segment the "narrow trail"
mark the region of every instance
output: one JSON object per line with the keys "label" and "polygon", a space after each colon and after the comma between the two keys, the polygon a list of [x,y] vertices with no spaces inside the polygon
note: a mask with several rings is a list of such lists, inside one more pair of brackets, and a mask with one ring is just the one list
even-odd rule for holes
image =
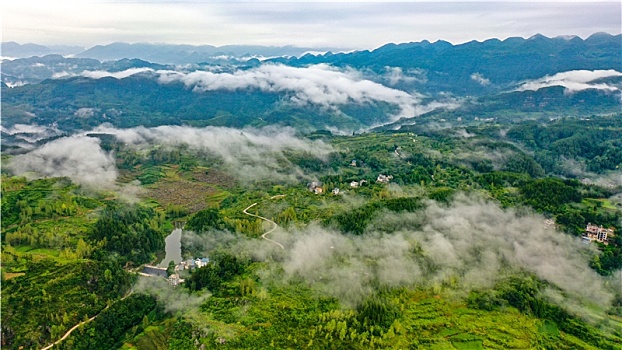
{"label": "narrow trail", "polygon": [[[272,224],[273,228],[265,232],[261,237],[262,238],[273,243],[277,245],[282,249],[284,249],[284,246],[278,242],[266,237],[266,236],[274,231],[278,228],[278,225],[273,221],[264,217],[257,215],[248,213],[247,210],[248,210],[258,204],[259,203],[255,202],[242,211],[244,212],[243,213],[247,215],[259,218]],[[285,195],[278,195],[270,198],[271,199],[273,199],[285,197]]]}
{"label": "narrow trail", "polygon": [[[93,316],[87,320],[80,322],[68,330],[61,338],[49,345],[41,349],[42,350],[47,350],[51,348],[55,345],[57,345],[64,340],[76,329],[80,327],[80,326],[93,320],[105,310],[109,308],[110,304],[97,314]],[[120,301],[125,299],[133,293],[129,292],[128,294],[123,297],[118,301]]]}

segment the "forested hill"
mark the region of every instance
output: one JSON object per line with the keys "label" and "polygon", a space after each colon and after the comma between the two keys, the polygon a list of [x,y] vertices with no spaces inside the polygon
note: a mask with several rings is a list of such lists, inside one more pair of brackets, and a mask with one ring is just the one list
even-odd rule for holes
{"label": "forested hill", "polygon": [[[537,78],[563,71],[583,69],[593,70],[621,68],[622,36],[597,33],[585,39],[577,37],[568,38],[562,37],[550,38],[540,35],[527,38],[514,37],[503,40],[491,39],[482,42],[474,41],[456,45],[440,40],[433,43],[427,41],[398,44],[388,44],[371,51],[357,51],[349,53],[328,53],[321,55],[308,54],[302,57],[276,58],[270,61],[296,66],[325,63],[340,67],[368,68],[378,73],[384,73],[388,68],[399,67],[410,79],[398,81],[396,85],[408,85],[409,81],[418,82],[429,90],[448,91],[458,94],[483,94],[513,83]],[[479,80],[480,84],[473,84]]]}
{"label": "forested hill", "polygon": [[[494,39],[455,45],[443,41],[396,44],[388,44],[372,51],[275,58],[268,60],[225,58],[190,66],[165,65],[129,58],[103,63],[92,59],[70,58],[54,55],[3,62],[2,83],[2,126],[6,132],[19,124],[32,124],[65,132],[90,129],[105,122],[120,127],[171,125],[254,127],[273,125],[290,126],[302,131],[326,129],[349,133],[389,124],[394,128],[410,124],[420,116],[432,111],[436,122],[454,121],[453,126],[464,126],[481,119],[510,122],[537,117],[581,116],[587,113],[610,114],[620,111],[620,93],[622,89],[621,36],[600,33],[586,38],[549,38],[539,35],[529,38]],[[16,131],[3,135],[9,139]]]}

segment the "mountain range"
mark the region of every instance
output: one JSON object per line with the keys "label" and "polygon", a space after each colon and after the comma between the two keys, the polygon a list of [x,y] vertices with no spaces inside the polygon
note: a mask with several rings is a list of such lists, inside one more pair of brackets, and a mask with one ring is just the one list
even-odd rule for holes
{"label": "mountain range", "polygon": [[[461,124],[492,120],[498,121],[539,117],[555,118],[561,115],[606,114],[619,113],[622,84],[621,36],[599,33],[584,39],[573,37],[549,38],[539,35],[529,38],[494,39],[457,45],[444,41],[388,44],[372,51],[363,51],[285,56],[263,60],[247,58],[253,55],[272,55],[304,49],[239,46],[227,47],[117,43],[93,48],[70,57],[51,55],[2,61],[2,127],[6,130],[17,124],[34,124],[66,130],[87,129],[105,122],[121,127],[143,125],[184,124],[198,126],[212,125],[242,127],[278,124],[303,129],[325,129],[352,132],[380,126],[396,128],[426,121]],[[244,58],[219,57],[217,61],[180,65],[169,64],[174,56],[183,62],[200,61],[201,57],[223,53],[243,56],[242,51],[249,54]],[[121,59],[99,61],[116,57]]]}
{"label": "mountain range", "polygon": [[27,58],[33,56],[41,56],[51,54],[69,55],[78,58],[90,58],[104,61],[117,60],[127,58],[136,58],[162,64],[184,64],[205,62],[220,58],[235,59],[249,59],[255,57],[301,56],[306,53],[311,52],[339,51],[344,50],[332,47],[322,48],[311,48],[288,46],[228,45],[223,46],[201,45],[184,45],[168,44],[115,42],[107,45],[98,45],[87,49],[75,46],[46,46],[28,43],[22,45],[15,42],[2,42],[2,53],[3,57],[20,58]]}

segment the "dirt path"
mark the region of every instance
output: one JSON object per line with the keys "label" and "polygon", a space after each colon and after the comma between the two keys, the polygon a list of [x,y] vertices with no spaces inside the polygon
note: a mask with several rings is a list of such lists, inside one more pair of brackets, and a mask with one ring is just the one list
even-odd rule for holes
{"label": "dirt path", "polygon": [[[49,345],[41,349],[42,350],[46,350],[52,348],[53,346],[58,344],[67,338],[74,330],[78,328],[82,325],[93,320],[94,319],[102,312],[107,309],[111,305],[108,305],[97,314],[87,320],[81,322],[75,325],[66,332],[60,339]],[[123,300],[133,293],[129,292],[127,295],[119,300]]]}
{"label": "dirt path", "polygon": [[[243,211],[244,214],[258,218],[268,222],[272,224],[273,228],[265,232],[261,237],[262,238],[273,243],[277,245],[282,249],[284,249],[283,245],[271,239],[266,237],[266,236],[274,231],[278,228],[278,225],[273,221],[264,217],[257,215],[248,213],[247,210],[253,207],[258,204],[257,202],[252,204],[245,209]],[[281,198],[286,196],[284,195],[277,195],[270,198],[272,199]]]}

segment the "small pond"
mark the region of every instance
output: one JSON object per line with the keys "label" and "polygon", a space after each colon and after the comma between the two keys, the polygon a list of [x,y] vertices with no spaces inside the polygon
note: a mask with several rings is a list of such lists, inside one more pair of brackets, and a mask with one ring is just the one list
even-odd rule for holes
{"label": "small pond", "polygon": [[168,267],[168,265],[171,260],[178,264],[182,261],[181,250],[181,241],[182,229],[174,229],[165,239],[165,256],[163,260],[157,265],[160,267]]}

